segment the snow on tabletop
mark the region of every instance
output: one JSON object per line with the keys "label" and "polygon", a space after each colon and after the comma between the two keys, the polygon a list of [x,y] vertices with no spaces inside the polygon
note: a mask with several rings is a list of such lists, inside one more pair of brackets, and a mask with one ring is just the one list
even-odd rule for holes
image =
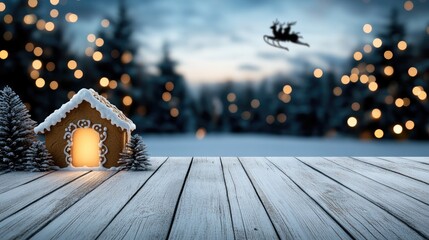
{"label": "snow on tabletop", "polygon": [[78,107],[80,103],[85,100],[94,108],[98,111],[103,119],[109,120],[114,125],[124,130],[131,131],[136,128],[135,124],[129,119],[118,109],[107,100],[92,89],[81,89],[78,93],[73,96],[70,101],[64,104],[45,119],[45,121],[38,125],[34,130],[37,134],[43,133],[47,130],[49,131],[51,127],[59,122],[66,117],[67,114],[72,110]]}

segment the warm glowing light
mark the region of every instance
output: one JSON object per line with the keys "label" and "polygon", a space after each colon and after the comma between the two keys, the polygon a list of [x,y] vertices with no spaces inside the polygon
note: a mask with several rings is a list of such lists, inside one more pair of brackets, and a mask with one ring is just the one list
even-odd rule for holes
{"label": "warm glowing light", "polygon": [[96,61],[101,61],[103,57],[103,54],[99,51],[95,51],[92,56],[93,60]]}
{"label": "warm glowing light", "polygon": [[357,102],[353,102],[355,103],[352,103],[351,107],[353,111],[359,111],[360,109],[360,104]]}
{"label": "warm glowing light", "polygon": [[405,7],[403,8],[407,11],[411,11],[414,7],[414,5],[412,1],[409,0],[405,2],[403,7]]}
{"label": "warm glowing light", "polygon": [[368,34],[369,33],[372,31],[372,27],[370,23],[369,25],[368,23],[363,26],[363,31]]}
{"label": "warm glowing light", "polygon": [[426,100],[427,96],[427,93],[424,91],[420,91],[419,95],[418,93],[418,98],[423,101]]}
{"label": "warm glowing light", "polygon": [[359,74],[360,73],[359,68],[355,67],[353,69],[352,67],[351,73],[354,74]]}
{"label": "warm glowing light", "polygon": [[260,101],[257,99],[253,99],[250,104],[252,108],[256,109],[257,108],[260,106]]}
{"label": "warm glowing light", "polygon": [[418,70],[414,67],[410,67],[408,70],[408,74],[410,77],[414,77],[418,74]]}
{"label": "warm glowing light", "polygon": [[106,28],[110,25],[110,21],[107,19],[103,19],[101,22],[101,26],[105,28]]}
{"label": "warm glowing light", "polygon": [[52,22],[47,22],[45,25],[45,30],[48,31],[53,31],[55,28],[55,24]]}
{"label": "warm glowing light", "polygon": [[79,128],[74,131],[72,138],[73,142],[71,149],[71,154],[72,162],[71,162],[74,167],[99,167],[100,163],[100,146],[99,148],[100,140],[100,136],[98,132],[91,128]]}
{"label": "warm glowing light", "polygon": [[67,64],[67,67],[71,70],[73,70],[77,68],[77,62],[74,60],[69,60]]}
{"label": "warm glowing light", "polygon": [[277,115],[277,121],[280,123],[285,123],[287,119],[287,118],[286,114],[282,113],[281,113]]}
{"label": "warm glowing light", "polygon": [[370,82],[368,85],[369,90],[372,91],[376,91],[378,88],[378,84],[375,82]]}
{"label": "warm glowing light", "polygon": [[3,59],[7,59],[8,55],[8,51],[4,50],[1,50],[0,53],[0,59],[5,60]]}
{"label": "warm glowing light", "polygon": [[32,8],[33,8],[37,7],[38,3],[38,1],[36,0],[28,0],[28,6]]}
{"label": "warm glowing light", "polygon": [[228,93],[227,98],[228,101],[230,102],[234,102],[236,100],[236,96],[235,93]]}
{"label": "warm glowing light", "polygon": [[358,74],[353,73],[353,74],[350,75],[350,81],[354,83],[358,81],[358,78],[359,80]]}
{"label": "warm glowing light", "polygon": [[45,85],[45,80],[42,78],[38,78],[35,82],[36,87],[41,88],[43,88]]}
{"label": "warm glowing light", "polygon": [[408,120],[407,122],[406,120],[405,127],[409,130],[410,130],[414,129],[415,125],[415,124],[412,120]]}
{"label": "warm glowing light", "polygon": [[333,94],[336,96],[341,96],[342,92],[342,91],[341,87],[338,87],[338,86],[333,89]]}
{"label": "warm glowing light", "polygon": [[199,128],[196,132],[195,134],[196,138],[200,140],[204,138],[206,134],[206,132],[205,128]]}
{"label": "warm glowing light", "polygon": [[123,53],[121,57],[121,60],[123,64],[127,64],[131,62],[133,60],[133,56],[132,53],[131,53],[127,51]]}
{"label": "warm glowing light", "polygon": [[54,6],[59,4],[59,0],[50,0],[51,5],[53,5]]}
{"label": "warm glowing light", "polygon": [[73,13],[67,13],[65,16],[66,21],[72,23],[74,23],[78,21],[78,15],[77,15]]}
{"label": "warm glowing light", "polygon": [[393,52],[389,50],[388,50],[384,52],[384,58],[387,60],[389,60],[393,58]]}
{"label": "warm glowing light", "polygon": [[401,134],[403,130],[403,128],[400,124],[396,124],[393,128],[394,133],[397,134]]}
{"label": "warm glowing light", "polygon": [[372,50],[372,46],[368,44],[364,45],[363,49],[365,53],[370,53]]}
{"label": "warm glowing light", "polygon": [[341,80],[342,84],[346,85],[347,84],[351,81],[350,80],[349,76],[345,75],[344,74],[341,78]]}
{"label": "warm glowing light", "polygon": [[48,62],[46,65],[46,69],[51,72],[55,70],[55,66],[56,67],[54,62]]}
{"label": "warm glowing light", "polygon": [[46,23],[43,19],[39,19],[41,20],[38,20],[36,24],[36,28],[39,30],[43,30],[45,29],[45,25]]}
{"label": "warm glowing light", "polygon": [[284,93],[287,94],[291,94],[293,89],[292,88],[290,85],[284,85],[283,90]]}
{"label": "warm glowing light", "polygon": [[357,61],[358,61],[362,60],[363,56],[361,52],[357,51],[353,54],[353,58]]}
{"label": "warm glowing light", "polygon": [[176,108],[172,108],[170,111],[170,115],[173,117],[178,117],[179,115],[179,110]]}
{"label": "warm glowing light", "polygon": [[168,91],[172,91],[174,88],[174,83],[169,81],[170,82],[165,83],[165,89]]}
{"label": "warm glowing light", "polygon": [[347,121],[348,126],[350,127],[354,127],[356,126],[358,122],[356,118],[354,117],[349,117]]}
{"label": "warm glowing light", "polygon": [[251,113],[248,111],[244,111],[243,113],[242,111],[241,118],[244,120],[249,120],[251,117]]}
{"label": "warm glowing light", "polygon": [[372,110],[371,113],[372,118],[377,119],[379,119],[380,118],[382,114],[380,110],[381,109],[376,108]]}
{"label": "warm glowing light", "polygon": [[379,38],[375,38],[373,41],[373,46],[376,48],[380,48],[382,45],[382,40]]}
{"label": "warm glowing light", "polygon": [[234,113],[236,113],[238,109],[237,105],[235,104],[230,104],[228,107],[229,112]]}
{"label": "warm glowing light", "polygon": [[114,89],[116,89],[118,84],[117,85],[117,81],[113,80],[112,79],[109,83],[109,88]]}
{"label": "warm glowing light", "polygon": [[403,98],[405,108],[406,107],[408,107],[409,106],[411,102],[409,98]]}
{"label": "warm glowing light", "polygon": [[129,74],[123,73],[125,74],[122,74],[120,78],[121,82],[125,85],[129,84],[131,80],[131,78]]}
{"label": "warm glowing light", "polygon": [[67,94],[68,99],[71,99],[76,93],[73,91],[69,91]]}
{"label": "warm glowing light", "polygon": [[322,69],[318,68],[316,68],[313,73],[314,75],[315,76],[313,77],[320,78],[323,76],[323,72]]}
{"label": "warm glowing light", "polygon": [[274,116],[270,115],[269,114],[266,118],[266,120],[267,124],[271,124],[270,125],[274,123],[275,119]]}
{"label": "warm glowing light", "polygon": [[59,11],[56,9],[52,9],[50,12],[50,16],[53,18],[57,18],[59,15]]}
{"label": "warm glowing light", "polygon": [[81,79],[83,76],[83,71],[78,69],[74,71],[74,77],[77,79]]}
{"label": "warm glowing light", "polygon": [[384,135],[384,134],[383,130],[379,129],[378,129],[374,131],[374,136],[379,139],[383,137]]}
{"label": "warm glowing light", "polygon": [[384,73],[386,76],[390,76],[393,75],[394,71],[393,67],[391,66],[386,66],[384,69]]}
{"label": "warm glowing light", "polygon": [[361,75],[360,78],[360,82],[364,84],[365,84],[369,81],[369,77],[368,76],[364,74],[365,75]]}
{"label": "warm glowing light", "polygon": [[3,19],[6,24],[11,24],[13,22],[13,18],[12,15],[8,14],[6,14]]}
{"label": "warm glowing light", "polygon": [[103,46],[104,44],[104,40],[101,38],[97,38],[95,42],[95,45],[99,47]]}
{"label": "warm glowing light", "polygon": [[52,81],[49,85],[49,87],[53,90],[59,89],[58,88],[59,85],[57,81]]}
{"label": "warm glowing light", "polygon": [[163,92],[162,97],[163,101],[167,102],[171,100],[172,97],[170,92]]}
{"label": "warm glowing light", "polygon": [[279,100],[280,100],[285,103],[289,103],[291,100],[291,95],[285,94],[283,92],[279,92],[278,96]]}
{"label": "warm glowing light", "polygon": [[400,98],[397,98],[395,101],[395,105],[399,108],[404,106],[404,100]]}
{"label": "warm glowing light", "polygon": [[88,34],[87,37],[87,41],[90,42],[94,42],[96,40],[96,36],[93,34]]}
{"label": "warm glowing light", "polygon": [[37,59],[32,62],[32,66],[33,68],[38,70],[41,69],[42,65],[42,62],[39,60]]}
{"label": "warm glowing light", "polygon": [[423,91],[423,88],[420,86],[415,86],[414,88],[413,86],[412,93],[416,96],[418,96],[421,91]]}
{"label": "warm glowing light", "polygon": [[105,87],[107,87],[109,84],[109,79],[105,77],[102,77],[99,81],[100,86]]}
{"label": "warm glowing light", "polygon": [[37,20],[35,15],[33,14],[28,14],[26,15],[25,15],[23,20],[25,24],[29,24],[28,25],[36,23],[36,19]]}
{"label": "warm glowing light", "polygon": [[0,12],[2,12],[6,9],[6,5],[2,2],[0,2]]}
{"label": "warm glowing light", "polygon": [[403,51],[404,50],[407,48],[407,43],[405,41],[401,41],[399,42],[398,42],[397,46],[399,50]]}
{"label": "warm glowing light", "polygon": [[385,100],[385,103],[389,105],[392,104],[393,104],[394,100],[393,96],[389,95],[387,96],[386,96],[384,100]]}
{"label": "warm glowing light", "polygon": [[35,47],[33,51],[34,55],[37,56],[41,56],[43,53],[43,49],[40,47]]}
{"label": "warm glowing light", "polygon": [[132,104],[133,100],[130,96],[126,96],[122,99],[122,103],[126,106],[130,106]]}
{"label": "warm glowing light", "polygon": [[40,77],[40,75],[39,71],[35,70],[33,70],[30,72],[30,76],[32,79],[36,79]]}
{"label": "warm glowing light", "polygon": [[94,49],[91,47],[87,47],[85,50],[85,55],[89,57],[93,57],[92,56],[94,52]]}

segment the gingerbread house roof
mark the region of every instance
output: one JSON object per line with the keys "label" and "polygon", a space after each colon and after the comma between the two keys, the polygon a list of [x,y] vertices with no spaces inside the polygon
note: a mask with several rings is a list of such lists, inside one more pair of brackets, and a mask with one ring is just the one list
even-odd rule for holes
{"label": "gingerbread house roof", "polygon": [[96,109],[100,114],[103,119],[109,120],[114,125],[124,130],[131,131],[136,128],[135,124],[120,111],[117,107],[113,105],[105,98],[92,89],[82,89],[70,99],[70,101],[64,104],[58,109],[56,110],[45,119],[45,121],[38,125],[34,130],[37,134],[41,133],[45,133],[45,131],[50,131],[50,128],[65,118],[70,111],[78,107],[78,106],[82,101],[86,101],[90,104],[92,108]]}

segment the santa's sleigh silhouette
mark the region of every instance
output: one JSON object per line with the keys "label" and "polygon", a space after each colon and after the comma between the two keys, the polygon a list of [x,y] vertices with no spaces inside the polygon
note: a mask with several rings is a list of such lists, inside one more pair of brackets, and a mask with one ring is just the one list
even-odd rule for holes
{"label": "santa's sleigh silhouette", "polygon": [[[286,28],[282,28],[285,24],[286,23],[280,24],[278,20],[276,20],[270,28],[272,29],[273,35],[273,36],[264,35],[263,38],[266,43],[274,47],[280,48],[282,49],[289,50],[289,49],[281,45],[280,42],[287,42],[289,41],[293,43],[302,45],[307,46],[311,46],[307,43],[301,42],[300,39],[301,37],[299,32],[290,32],[291,28],[291,26],[296,24],[296,22],[288,22]],[[280,25],[280,28],[277,27]]]}

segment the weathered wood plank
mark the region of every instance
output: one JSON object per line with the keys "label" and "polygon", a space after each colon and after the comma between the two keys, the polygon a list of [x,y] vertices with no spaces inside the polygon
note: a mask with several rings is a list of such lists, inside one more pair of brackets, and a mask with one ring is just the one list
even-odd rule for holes
{"label": "weathered wood plank", "polygon": [[395,157],[378,157],[384,160],[390,161],[395,163],[404,164],[413,164],[419,166],[428,171],[429,171],[429,162],[425,162],[422,160],[417,160],[413,158],[409,159],[411,158]]}
{"label": "weathered wood plank", "polygon": [[402,158],[414,161],[428,165],[429,163],[429,157],[402,157]]}
{"label": "weathered wood plank", "polygon": [[38,232],[32,239],[95,239],[112,220],[116,215],[152,175],[155,171],[167,159],[165,157],[161,158],[151,158],[151,165],[150,170],[141,172],[129,171],[122,171],[108,179],[95,189],[76,203]]}
{"label": "weathered wood plank", "polygon": [[10,190],[14,188],[32,181],[41,177],[47,174],[52,173],[50,172],[11,172],[9,173],[0,175],[0,194]]}
{"label": "weathered wood plank", "polygon": [[127,204],[100,235],[98,239],[166,239],[173,217],[175,208],[189,168],[191,160],[191,157],[183,158],[174,157],[168,159]]}
{"label": "weathered wood plank", "polygon": [[422,168],[422,164],[417,165],[417,164],[404,163],[400,164],[386,160],[374,157],[353,157],[353,158],[378,167],[397,173],[401,174],[419,181],[429,184],[429,171],[426,169]]}
{"label": "weathered wood plank", "polygon": [[235,238],[236,240],[241,239],[278,239],[278,236],[266,211],[254,189],[246,173],[242,167],[238,159],[234,157],[230,157],[228,158],[221,158],[224,175],[230,206]]}
{"label": "weathered wood plank", "polygon": [[295,158],[269,158],[277,167],[294,181],[307,194],[323,208],[356,239],[421,239],[422,237],[412,229],[390,214],[343,186],[322,174],[309,167]]}
{"label": "weathered wood plank", "polygon": [[298,159],[327,176],[353,191],[393,215],[405,223],[423,236],[429,239],[429,228],[427,227],[429,224],[429,206],[406,195],[400,194],[396,191],[379,183],[364,177],[348,169],[320,157],[299,157]]}
{"label": "weathered wood plank", "polygon": [[279,169],[266,159],[262,158],[239,158],[258,193],[277,231],[282,239],[349,239],[351,238],[329,215],[298,187],[283,173]]}
{"label": "weathered wood plank", "polygon": [[172,227],[169,236],[170,239],[186,239],[190,238],[197,239],[234,239],[234,235],[232,225],[229,206],[221,165],[219,158],[194,158],[191,168],[182,193],[180,199],[175,215]]}
{"label": "weathered wood plank", "polygon": [[400,192],[416,199],[429,205],[429,187],[427,184],[414,180],[402,175],[386,170],[381,168],[375,167],[366,163],[347,157],[326,157],[326,159],[344,167],[363,176],[371,179],[386,186],[390,187]]}
{"label": "weathered wood plank", "polygon": [[17,239],[15,238],[25,239],[30,237],[39,230],[83,197],[116,172],[112,171],[99,171],[95,172],[91,172],[83,176],[68,184],[18,212],[0,222],[0,236],[4,239]]}
{"label": "weathered wood plank", "polygon": [[28,205],[49,193],[72,181],[81,176],[88,173],[87,171],[57,171],[29,183],[0,194],[0,221],[23,208]]}

